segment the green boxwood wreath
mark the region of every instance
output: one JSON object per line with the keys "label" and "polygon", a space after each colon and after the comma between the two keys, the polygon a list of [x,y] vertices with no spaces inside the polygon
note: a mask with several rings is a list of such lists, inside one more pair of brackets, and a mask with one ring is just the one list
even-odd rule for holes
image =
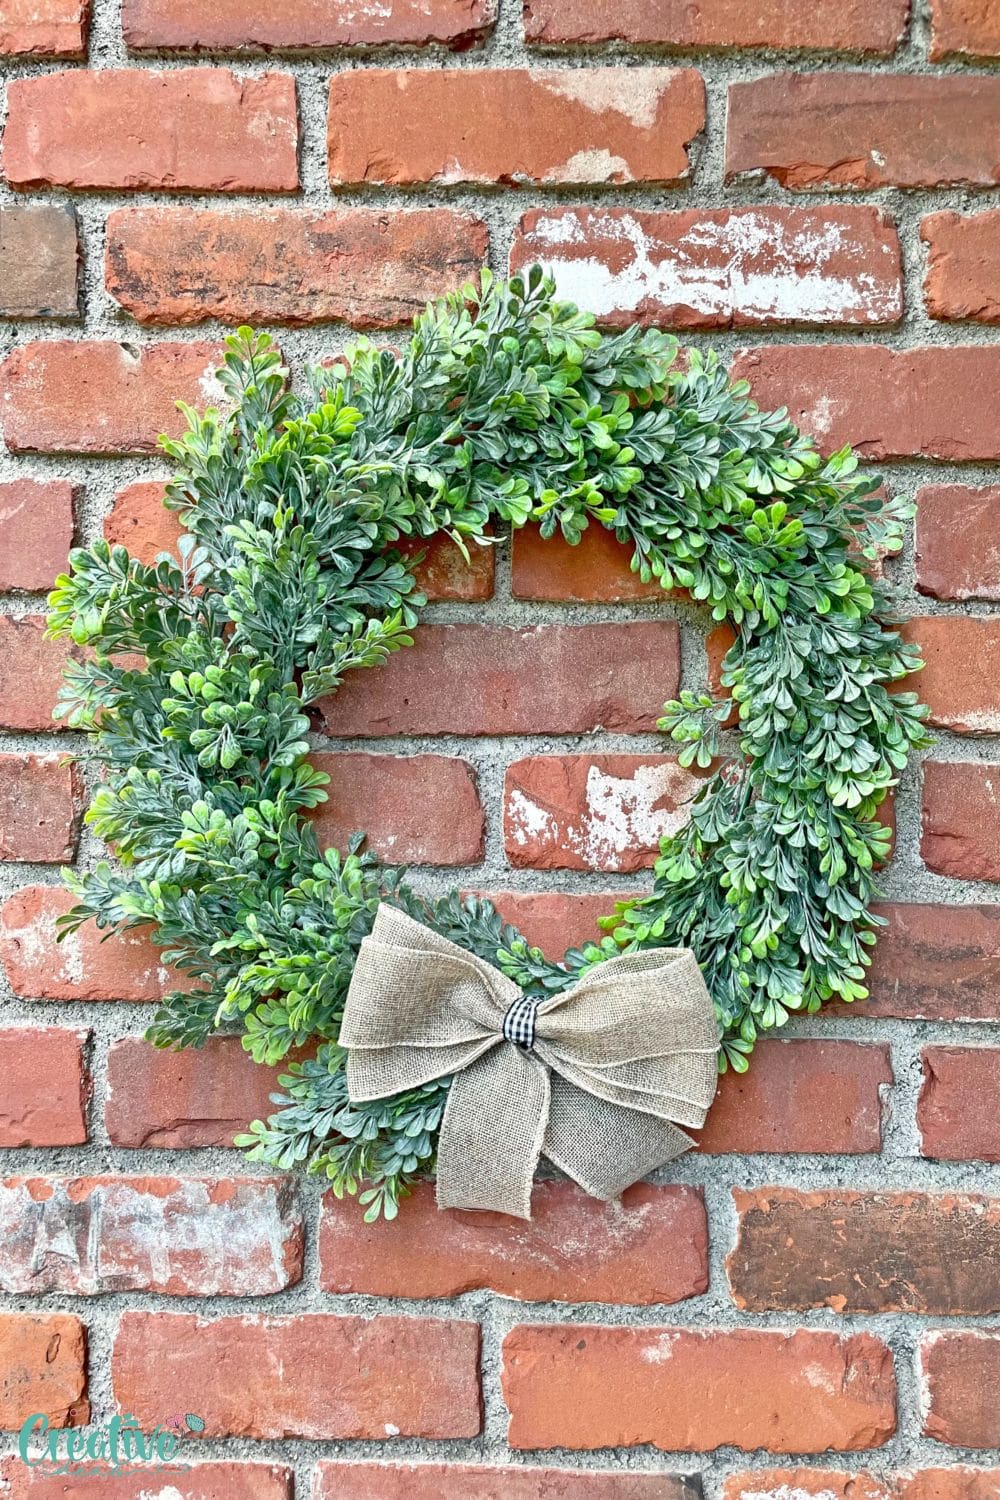
{"label": "green boxwood wreath", "polygon": [[[699,957],[719,1017],[723,1064],[743,1071],[757,1035],[831,999],[860,1000],[875,933],[873,870],[890,838],[875,812],[915,748],[927,744],[917,695],[886,690],[921,664],[891,626],[891,602],[865,562],[898,547],[909,506],[883,496],[846,449],[824,460],[782,412],[762,413],[714,358],[690,349],[679,366],[675,339],[640,327],[605,336],[536,268],[504,284],[489,276],[426,309],[401,355],[360,341],[296,397],[269,338],[244,329],[230,339],[220,377],[228,410],[187,413],[188,433],[161,445],[179,470],[166,495],[186,527],[177,555],[147,566],[103,541],[74,553],[51,598],[50,634],[92,649],[70,667],[59,713],[88,734],[105,774],[87,818],[118,860],[66,878],[78,898],[63,931],[92,918],[104,929],[152,923],[169,962],[191,982],[164,1002],[148,1035],[161,1047],[199,1046],[214,1032],[238,1033],[256,1061],[273,1065],[301,1046],[319,1050],[288,1065],[274,1115],[239,1140],[256,1160],[325,1174],[338,1194],[361,1192],[367,1217],[392,1216],[411,1181],[431,1174],[448,1079],[374,1105],[351,1105],[336,1035],[356,952],[384,898],[496,965],[529,992],[558,990],[612,954],[649,945],[690,945]],[[652,894],[619,904],[602,941],[549,961],[481,899],[424,899],[366,852],[321,850],[305,813],[323,800],[326,778],[309,763],[309,705],[335,691],[349,670],[376,665],[409,641],[421,600],[397,540],[448,532],[461,547],[485,545],[490,521],[521,527],[529,520],[575,544],[589,523],[612,529],[643,579],[686,590],[737,633],[723,667],[724,700],[685,691],[659,721],[687,764],[715,764],[721,725],[738,706],[738,749],[695,797],[688,826],[662,843]]]}

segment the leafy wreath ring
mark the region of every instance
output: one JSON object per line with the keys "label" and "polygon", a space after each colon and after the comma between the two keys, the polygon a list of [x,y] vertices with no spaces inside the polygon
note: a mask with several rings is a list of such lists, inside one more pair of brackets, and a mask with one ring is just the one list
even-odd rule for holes
{"label": "leafy wreath ring", "polygon": [[[228,409],[186,413],[188,432],[161,445],[179,469],[166,494],[186,526],[177,553],[147,566],[103,541],[74,552],[51,597],[50,633],[91,649],[69,667],[59,713],[88,734],[105,773],[86,817],[118,861],[66,879],[79,901],[64,920],[64,933],[91,917],[104,929],[149,924],[190,987],[167,997],[148,1035],[158,1046],[200,1046],[214,1031],[237,1032],[256,1061],[272,1065],[303,1046],[315,1054],[288,1064],[274,1116],[237,1140],[255,1160],[325,1174],[337,1194],[360,1192],[368,1217],[393,1216],[410,1183],[431,1174],[449,1079],[364,1105],[349,1102],[338,1032],[357,951],[385,900],[501,970],[530,996],[559,991],[613,955],[667,943],[695,950],[716,1009],[724,1065],[743,1071],[757,1035],[829,1000],[859,1000],[875,937],[873,869],[886,854],[890,834],[875,813],[914,749],[927,744],[917,695],[887,689],[921,664],[893,628],[890,595],[869,564],[900,546],[908,505],[883,496],[846,449],[824,460],[782,412],[762,413],[713,357],[690,351],[678,366],[676,340],[656,330],[601,334],[536,268],[505,283],[482,279],[425,309],[401,355],[359,341],[296,397],[269,337],[243,329],[229,339],[220,378]],[[491,520],[519,528],[530,520],[575,544],[590,522],[613,530],[643,580],[685,590],[737,633],[723,665],[723,698],[683,692],[659,721],[687,766],[716,767],[728,716],[738,712],[737,743],[694,800],[688,825],[662,842],[652,893],[619,904],[602,940],[550,962],[480,898],[425,899],[353,842],[347,853],[320,849],[307,813],[323,800],[326,777],[309,763],[308,705],[335,692],[347,671],[378,664],[409,641],[422,600],[397,540],[446,532],[462,547],[487,544]]]}

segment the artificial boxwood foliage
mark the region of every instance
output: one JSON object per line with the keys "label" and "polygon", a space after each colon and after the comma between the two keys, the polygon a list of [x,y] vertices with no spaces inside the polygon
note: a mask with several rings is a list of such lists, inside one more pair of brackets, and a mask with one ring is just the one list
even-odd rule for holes
{"label": "artificial boxwood foliage", "polygon": [[[873,866],[886,854],[889,834],[875,813],[914,748],[927,744],[916,694],[887,690],[920,664],[890,624],[890,602],[868,563],[899,546],[907,508],[858,475],[848,449],[824,460],[782,412],[762,413],[714,359],[689,350],[679,365],[675,339],[639,327],[604,336],[535,269],[502,285],[489,276],[426,309],[401,355],[360,342],[295,395],[269,338],[244,329],[230,339],[220,375],[228,408],[187,414],[188,432],[162,446],[179,470],[166,495],[186,527],[177,555],[148,566],[103,541],[74,553],[51,598],[50,633],[91,649],[69,672],[61,714],[87,734],[105,773],[87,818],[117,860],[66,878],[78,899],[64,930],[93,918],[104,929],[151,923],[186,985],[166,999],[149,1034],[162,1047],[200,1046],[214,1032],[238,1033],[257,1062],[274,1065],[302,1046],[319,1050],[288,1065],[276,1114],[240,1140],[257,1160],[326,1174],[337,1193],[361,1191],[368,1215],[393,1214],[408,1182],[431,1171],[448,1080],[372,1105],[351,1105],[336,1035],[356,953],[381,899],[391,901],[498,967],[529,992],[560,989],[612,954],[652,944],[694,948],[718,1012],[724,1064],[743,1070],[758,1035],[831,999],[860,1000],[875,933]],[[712,769],[682,831],[662,842],[652,894],[620,905],[602,942],[549,961],[481,899],[423,898],[366,852],[320,849],[306,813],[324,799],[325,776],[309,764],[309,704],[334,693],[348,671],[375,666],[410,641],[421,599],[397,541],[446,531],[463,547],[486,545],[491,520],[519,528],[531,519],[573,543],[593,523],[614,530],[641,576],[687,592],[737,633],[722,672],[727,697],[683,693],[659,721],[686,763]],[[719,729],[736,705],[738,749],[726,756]]]}

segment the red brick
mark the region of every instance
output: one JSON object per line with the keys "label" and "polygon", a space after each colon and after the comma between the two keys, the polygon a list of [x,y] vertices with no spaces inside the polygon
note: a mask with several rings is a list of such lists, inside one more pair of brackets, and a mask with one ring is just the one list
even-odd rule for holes
{"label": "red brick", "polygon": [[949,211],[932,214],[922,220],[920,237],[928,246],[927,269],[924,282],[925,299],[930,316],[937,319],[955,321],[965,320],[991,324],[1000,322],[1000,299],[996,291],[996,278],[1000,271],[1000,212],[989,211],[969,216]]}
{"label": "red brick", "polygon": [[0,1312],[0,1429],[16,1431],[28,1417],[38,1413],[46,1414],[52,1426],[75,1426],[85,1424],[90,1416],[86,1393],[86,1344],[84,1328],[77,1318],[64,1314],[41,1315]]}
{"label": "red brick", "polygon": [[387,863],[454,866],[478,863],[484,853],[485,817],[478,793],[476,773],[470,763],[457,757],[437,755],[314,754],[313,765],[331,775],[327,801],[313,815],[319,842],[343,849],[354,832],[367,833],[367,846]]}
{"label": "red brick", "polygon": [[726,1263],[735,1303],[751,1312],[803,1310],[822,1307],[850,1313],[989,1314],[1000,1310],[1000,1286],[994,1273],[1000,1251],[1000,1200],[961,1194],[858,1192],[843,1190],[807,1192],[768,1187],[752,1191],[732,1190],[740,1224],[738,1242]]}
{"label": "red brick", "polygon": [[487,230],[480,220],[445,209],[387,213],[377,209],[343,209],[326,213],[287,208],[240,213],[171,207],[116,210],[107,220],[106,281],[109,293],[140,323],[183,325],[207,321],[304,324],[342,319],[359,328],[387,328],[407,323],[430,300],[469,280],[487,258]]}
{"label": "red brick", "polygon": [[961,734],[992,734],[1000,730],[1000,707],[997,703],[995,685],[997,672],[1000,668],[1000,622],[990,616],[954,616],[919,617],[909,622],[903,630],[904,638],[918,646],[925,665],[919,674],[905,681],[904,686],[917,691],[930,708],[929,724],[951,729]]}
{"label": "red brick", "polygon": [[512,541],[512,593],[515,598],[535,601],[611,603],[668,599],[657,579],[644,584],[630,567],[631,547],[619,542],[613,532],[598,524],[590,524],[577,545],[570,545],[560,534],[544,540],[537,526],[529,526],[515,532]]}
{"label": "red brick", "polygon": [[987,1047],[930,1047],[923,1050],[923,1083],[917,1106],[917,1118],[923,1156],[945,1160],[1000,1161],[1000,1050]]}
{"label": "red brick", "polygon": [[1000,55],[1000,10],[995,0],[931,0],[932,28],[930,57],[936,61],[950,56],[988,58]]}
{"label": "red brick", "polygon": [[426,539],[400,538],[393,546],[406,558],[418,555],[422,557],[413,570],[416,585],[430,601],[481,602],[494,597],[496,553],[493,545],[471,545],[468,561],[452,539],[445,532]]}
{"label": "red brick", "polygon": [[682,0],[661,0],[653,6],[645,0],[524,0],[525,32],[530,43],[597,43],[614,40],[679,48],[797,49],[892,53],[904,36],[909,7],[906,0],[844,0],[768,0],[749,7],[741,0],[717,0],[709,6],[693,6]]}
{"label": "red brick", "polygon": [[638,733],[654,729],[662,704],[675,695],[679,684],[679,633],[674,621],[653,621],[616,625],[543,625],[521,629],[482,624],[422,625],[414,636],[414,645],[392,656],[379,670],[349,675],[335,697],[321,701],[318,710],[324,731],[339,737],[421,734],[494,735],[534,733],[577,734],[601,727],[613,733]]}
{"label": "red brick", "polygon": [[438,43],[461,51],[484,39],[493,30],[497,0],[394,0],[391,6],[330,6],[323,0],[285,0],[280,7],[258,7],[245,0],[225,0],[207,9],[201,0],[123,0],[122,23],[127,46],[132,50],[169,49],[175,51],[268,52],[358,46],[423,46]]}
{"label": "red brick", "polygon": [[698,1188],[640,1184],[629,1189],[620,1201],[603,1204],[571,1183],[546,1181],[534,1185],[531,1222],[493,1213],[438,1211],[432,1185],[418,1185],[397,1221],[360,1225],[355,1203],[326,1196],[320,1237],[321,1283],[324,1291],[407,1298],[448,1297],[483,1289],[520,1300],[637,1305],[678,1302],[706,1291],[708,1236],[703,1196]]}
{"label": "red brick", "polygon": [[631,871],[653,867],[662,838],[679,830],[690,817],[687,805],[703,785],[703,780],[668,756],[604,755],[535,756],[514,762],[506,772],[504,803],[505,848],[511,865],[526,868]]}
{"label": "red brick", "polygon": [[[88,1033],[54,1027],[38,1028],[23,1027],[0,1030],[0,1148],[77,1145],[87,1141],[86,1101],[89,1085],[83,1053]],[[44,1089],[38,1086],[44,1078]]]}
{"label": "red brick", "polygon": [[165,485],[156,481],[141,481],[127,486],[118,492],[112,507],[103,524],[104,537],[111,543],[125,546],[131,554],[144,563],[152,565],[160,553],[167,552],[177,556],[177,543],[183,531],[179,515],[164,506]]}
{"label": "red brick", "polygon": [[598,918],[614,914],[616,902],[627,898],[627,892],[580,893],[560,892],[518,892],[501,890],[483,892],[505,920],[515,926],[528,940],[531,945],[539,947],[549,958],[559,961],[570,947],[599,942],[604,934],[597,926]]}
{"label": "red brick", "polygon": [[163,966],[159,951],[150,941],[147,929],[135,929],[108,937],[90,921],[56,945],[56,919],[71,909],[75,899],[62,887],[26,886],[8,898],[0,910],[0,955],[9,983],[17,996],[45,1000],[86,1000],[159,1001],[176,985],[190,986]]}
{"label": "red brick", "polygon": [[63,670],[69,657],[77,654],[75,649],[67,649],[65,642],[45,639],[45,617],[40,615],[0,616],[0,728],[44,733],[57,731],[62,726],[52,718],[62,681]]}
{"label": "red brick", "polygon": [[333,185],[438,183],[537,184],[679,182],[689,174],[688,145],[704,126],[704,85],[695,70],[658,67],[630,68],[625,76],[619,67],[585,69],[360,70],[337,73],[330,82],[329,167]]}
{"label": "red brick", "polygon": [[875,908],[890,919],[888,927],[880,929],[873,964],[868,977],[872,998],[859,1005],[837,1008],[841,1013],[857,1017],[917,1019],[974,1022],[1000,1020],[1000,905],[949,905],[914,903],[889,903]]}
{"label": "red brick", "polygon": [[142,1469],[117,1475],[102,1469],[98,1486],[92,1476],[68,1489],[66,1477],[41,1473],[25,1466],[18,1457],[0,1461],[0,1491],[7,1500],[76,1500],[74,1489],[85,1500],[89,1494],[104,1500],[139,1500],[158,1493],[162,1500],[292,1500],[292,1471],[279,1466],[260,1463],[217,1463],[185,1464],[182,1470],[170,1470],[164,1477],[165,1489],[158,1489],[155,1474],[153,1489]]}
{"label": "red brick", "polygon": [[78,278],[79,256],[75,215],[71,208],[59,205],[7,206],[0,208],[0,318],[62,317],[75,318],[78,314]]}
{"label": "red brick", "polygon": [[157,452],[160,433],[179,435],[187,425],[177,409],[178,399],[200,407],[219,403],[223,394],[214,377],[220,354],[219,346],[205,343],[159,343],[139,349],[109,341],[47,341],[28,344],[11,353],[0,373],[0,398],[3,402],[5,438],[13,452],[55,452],[93,454],[149,454]]}
{"label": "red brick", "polygon": [[3,10],[0,14],[0,55],[15,55],[72,59],[82,58],[85,54],[90,13],[90,0],[4,0]]}
{"label": "red brick", "polygon": [[749,172],[763,172],[789,189],[908,187],[912,188],[957,185],[993,186],[1000,178],[1000,170],[991,142],[1000,126],[1000,80],[976,76],[932,76],[826,72],[822,73],[780,73],[730,85],[726,145],[726,178]]}
{"label": "red brick", "polygon": [[[417,585],[431,602],[446,601],[478,602],[491,598],[494,590],[495,554],[493,547],[475,547],[468,564],[452,540],[443,532],[418,542],[402,539],[394,545],[405,555],[424,553],[423,560],[413,569]],[[120,491],[104,524],[104,533],[108,540],[126,546],[131,553],[142,561],[152,563],[158,554],[165,551],[174,553],[182,530],[179,516],[163,506],[164,485],[153,480],[129,485]]]}
{"label": "red brick", "polygon": [[277,1077],[282,1070],[256,1064],[237,1038],[212,1037],[203,1048],[172,1051],[158,1049],[141,1037],[125,1037],[110,1044],[107,1063],[108,1081],[105,1123],[112,1144],[128,1148],[156,1148],[231,1147],[235,1135],[247,1129],[252,1120],[267,1117],[274,1111],[269,1096],[278,1090]]}
{"label": "red brick", "polygon": [[67,758],[56,755],[0,754],[0,860],[17,860],[33,862],[63,863],[74,859],[81,807],[82,785],[78,770]]}
{"label": "red brick", "polygon": [[1000,486],[972,488],[961,485],[929,485],[917,490],[916,547],[916,585],[921,593],[943,600],[1000,600]]}
{"label": "red brick", "polygon": [[851,1154],[878,1152],[881,1148],[881,1090],[894,1082],[888,1045],[868,1046],[837,1040],[773,1040],[757,1041],[748,1074],[726,1073],[720,1080],[719,1092],[697,1140],[703,1153],[779,1153]]}
{"label": "red brick", "polygon": [[1000,789],[1000,766],[979,762],[946,762],[926,761],[923,767],[923,787],[921,853],[927,867],[937,873],[955,878],[1000,881],[1000,805],[997,794]]}
{"label": "red brick", "polygon": [[927,1469],[878,1477],[868,1472],[840,1473],[824,1468],[789,1470],[756,1470],[728,1477],[724,1483],[723,1500],[802,1500],[902,1500],[996,1500],[1000,1490],[1000,1471],[951,1466],[946,1469]]}
{"label": "red brick", "polygon": [[207,1436],[367,1438],[385,1441],[386,1437],[471,1438],[480,1432],[479,1327],[477,1323],[424,1318],[341,1316],[318,1314],[267,1318],[251,1315],[212,1319],[127,1310],[121,1318],[112,1361],[113,1388],[120,1409],[134,1413],[141,1425],[153,1425],[177,1405],[177,1391],[184,1391],[185,1405],[205,1419]]}
{"label": "red brick", "polygon": [[555,276],[558,294],[595,314],[602,325],[625,328],[634,322],[685,329],[796,325],[882,324],[898,322],[902,315],[902,285],[899,241],[893,223],[878,209],[870,207],[816,208],[751,207],[733,210],[650,212],[609,207],[576,209],[559,207],[531,211],[523,218],[512,252],[513,269],[541,260]]}
{"label": "red brick", "polygon": [[1000,1446],[1000,1408],[995,1397],[1000,1381],[1000,1334],[993,1330],[971,1331],[937,1331],[925,1337],[921,1345],[920,1358],[925,1393],[924,1434],[941,1442],[970,1448],[994,1448]]}
{"label": "red brick", "polygon": [[332,1461],[318,1465],[314,1500],[699,1500],[700,1486],[685,1476],[663,1473],[633,1473],[603,1469],[582,1471],[517,1465],[490,1466],[430,1463],[376,1463]]}
{"label": "red brick", "polygon": [[[787,405],[793,421],[812,436],[825,453],[850,442],[863,457],[878,460],[922,456],[954,461],[1000,458],[1000,349],[986,346],[930,347],[897,351],[869,344],[817,345],[756,347],[739,355],[732,367],[734,378],[750,380],[753,399],[765,410]],[[964,392],[961,403],[954,400],[956,389]]]}
{"label": "red brick", "polygon": [[295,84],[291,76],[273,73],[242,79],[221,66],[164,70],[114,69],[52,73],[13,81],[8,88],[8,118],[3,141],[2,170],[10,185],[20,188],[59,186],[70,188],[292,192],[298,187],[297,144],[298,129]]}
{"label": "red brick", "polygon": [[710,1451],[725,1444],[748,1450],[765,1447],[776,1453],[863,1449],[882,1445],[895,1431],[895,1393],[891,1355],[885,1345],[867,1333],[846,1340],[825,1332],[734,1331],[580,1325],[518,1326],[504,1340],[503,1388],[511,1419],[508,1442],[512,1448],[559,1447],[585,1449],[651,1444],[663,1450]]}
{"label": "red brick", "polygon": [[111,1292],[142,1291],[181,1296],[260,1296],[279,1292],[301,1278],[304,1232],[292,1178],[105,1177],[77,1178],[8,1178],[0,1183],[0,1285],[6,1293],[99,1295]]}
{"label": "red brick", "polygon": [[31,479],[19,479],[0,484],[0,590],[44,591],[52,589],[58,572],[65,570],[74,535],[74,485],[62,480],[39,481]]}

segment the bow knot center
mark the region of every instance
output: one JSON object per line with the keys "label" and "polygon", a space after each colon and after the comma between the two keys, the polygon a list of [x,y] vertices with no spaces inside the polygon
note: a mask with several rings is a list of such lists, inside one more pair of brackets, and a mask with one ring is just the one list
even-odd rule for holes
{"label": "bow knot center", "polygon": [[534,1046],[537,1011],[543,997],[533,997],[521,994],[511,1004],[504,1018],[502,1032],[506,1040],[529,1050]]}

